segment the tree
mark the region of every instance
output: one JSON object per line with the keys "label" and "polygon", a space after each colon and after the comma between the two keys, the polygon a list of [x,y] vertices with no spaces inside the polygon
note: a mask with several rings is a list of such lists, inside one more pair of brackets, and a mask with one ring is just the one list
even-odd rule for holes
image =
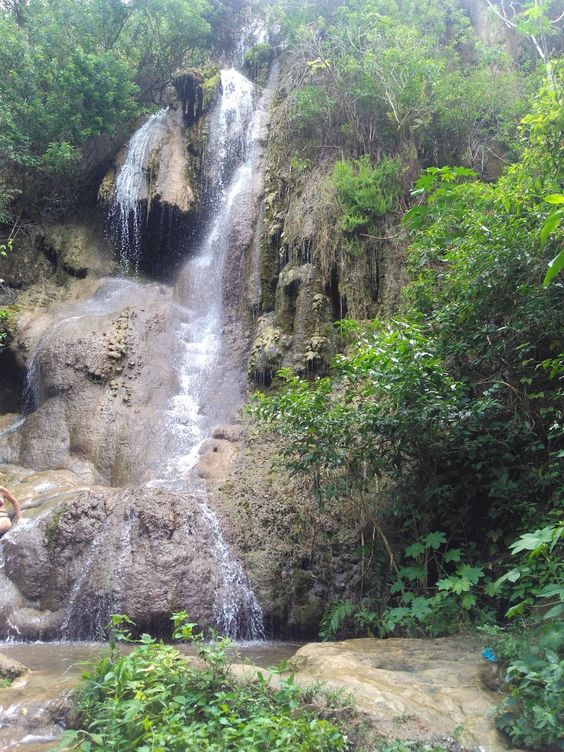
{"label": "tree", "polygon": [[547,79],[554,86],[553,68],[551,58],[551,51],[548,46],[548,38],[553,35],[558,35],[562,33],[564,24],[564,9],[560,0],[528,0],[524,1],[516,0],[486,0],[487,4],[497,17],[501,19],[507,28],[514,29],[528,37],[545,68]]}

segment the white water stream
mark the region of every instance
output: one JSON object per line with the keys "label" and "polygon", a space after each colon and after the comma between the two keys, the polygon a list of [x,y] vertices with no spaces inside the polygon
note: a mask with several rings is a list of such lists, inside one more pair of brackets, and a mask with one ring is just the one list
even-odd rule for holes
{"label": "white water stream", "polygon": [[[207,160],[208,182],[205,200],[209,213],[208,225],[199,248],[183,267],[175,287],[175,297],[183,314],[177,337],[176,364],[179,392],[172,397],[164,415],[164,429],[160,438],[155,465],[159,472],[149,485],[178,488],[180,479],[186,479],[198,460],[203,442],[210,437],[215,426],[231,417],[242,401],[241,378],[231,379],[224,339],[224,270],[230,243],[229,230],[235,219],[238,204],[251,190],[256,158],[256,143],[264,113],[262,103],[257,104],[254,85],[238,71],[233,68],[221,71],[221,97],[211,116]],[[202,483],[193,477],[188,482],[198,498],[201,511],[212,536],[217,570],[215,588],[214,615],[218,632],[235,639],[259,639],[264,637],[262,612],[245,572],[233,556],[223,534],[217,515],[209,505]],[[160,113],[146,123],[131,140],[127,157],[117,181],[114,201],[119,202],[122,221],[135,216],[135,196],[143,193],[143,171],[136,161],[148,159],[147,144],[155,143],[160,134]]]}
{"label": "white water stream", "polygon": [[129,141],[125,160],[117,175],[110,209],[110,223],[114,230],[118,241],[120,262],[124,264],[129,261],[133,264],[135,271],[139,271],[142,226],[146,218],[146,210],[142,210],[140,201],[148,197],[147,179],[148,163],[151,154],[166,130],[165,123],[166,109],[162,109],[148,118],[148,119],[134,134]]}
{"label": "white water stream", "polygon": [[214,426],[228,418],[243,398],[235,384],[221,384],[221,360],[224,355],[223,340],[223,275],[229,244],[229,230],[237,203],[250,188],[253,166],[255,125],[261,107],[254,107],[254,85],[235,69],[221,71],[222,98],[211,118],[209,157],[212,182],[208,191],[208,200],[212,213],[209,226],[199,250],[181,271],[175,290],[176,298],[187,314],[178,334],[177,366],[180,386],[180,392],[172,399],[166,414],[166,443],[163,454],[166,458],[161,478],[170,479],[185,475],[197,462],[202,442],[210,436]]}

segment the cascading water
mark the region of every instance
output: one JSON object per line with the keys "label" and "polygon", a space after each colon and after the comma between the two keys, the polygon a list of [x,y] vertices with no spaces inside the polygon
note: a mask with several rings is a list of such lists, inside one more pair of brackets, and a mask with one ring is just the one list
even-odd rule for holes
{"label": "cascading water", "polygon": [[119,259],[121,263],[131,262],[137,272],[139,270],[142,230],[146,215],[146,209],[142,209],[140,201],[148,198],[147,170],[149,157],[165,131],[165,123],[166,109],[162,109],[154,114],[137,130],[129,141],[126,158],[116,178],[109,214],[109,224],[117,240],[119,251]]}
{"label": "cascading water", "polygon": [[[185,608],[192,617],[237,640],[263,637],[262,611],[245,572],[232,552],[201,477],[217,439],[230,454],[225,424],[231,423],[244,395],[242,304],[246,287],[245,271],[256,267],[254,238],[263,188],[262,165],[268,93],[259,98],[252,83],[234,68],[221,72],[221,95],[209,117],[209,145],[205,157],[202,205],[206,223],[200,230],[200,240],[182,269],[175,287],[123,278],[91,280],[95,290],[52,307],[47,317],[30,325],[28,345],[28,409],[25,416],[2,426],[0,450],[3,461],[30,469],[23,522],[2,539],[1,547],[6,554],[4,569],[0,569],[0,628],[4,635],[31,638],[96,639],[102,637],[110,614],[117,609],[148,625],[162,625],[171,611]],[[149,190],[147,172],[155,149],[169,160],[170,121],[179,115],[172,110],[151,117],[132,138],[114,189],[110,220],[120,224],[120,255],[128,267],[145,268],[145,252],[152,253],[144,223]],[[42,510],[30,525],[28,500]],[[42,472],[55,487],[42,490]]]}
{"label": "cascading water", "polygon": [[172,479],[186,474],[196,463],[202,441],[209,437],[214,426],[228,418],[241,401],[241,385],[236,382],[222,383],[220,361],[224,353],[222,334],[223,322],[223,275],[229,243],[229,229],[235,204],[249,187],[249,181],[252,175],[254,126],[260,109],[253,106],[254,88],[251,82],[234,69],[222,71],[222,98],[212,117],[209,137],[214,150],[210,153],[210,171],[214,179],[208,190],[207,200],[212,217],[199,252],[189,260],[181,272],[175,290],[177,300],[184,307],[186,315],[179,332],[178,368],[180,391],[172,400],[166,415],[165,443],[161,478]]}
{"label": "cascading water", "polygon": [[[186,478],[198,460],[201,444],[211,436],[214,426],[229,419],[242,401],[243,385],[240,370],[229,362],[230,354],[224,341],[225,313],[223,302],[224,270],[230,247],[230,228],[233,223],[237,205],[251,189],[255,157],[255,147],[263,112],[261,102],[257,107],[254,84],[232,67],[221,72],[222,96],[211,116],[207,168],[208,181],[204,203],[210,218],[199,249],[181,270],[175,289],[175,297],[182,312],[178,334],[177,367],[179,391],[171,400],[164,414],[164,428],[154,465],[155,478],[149,484],[171,488],[189,485],[208,524],[215,550],[216,576],[214,611],[216,626],[221,633],[235,639],[257,639],[264,636],[262,612],[245,573],[230,551],[215,513],[209,506],[203,484],[194,477]],[[138,133],[145,130],[138,140],[134,135],[123,170],[127,169],[127,178],[118,177],[114,201],[119,203],[119,212],[123,221],[135,214],[135,190],[143,190],[142,171],[136,160],[147,160],[146,144],[152,129],[158,129],[158,114],[153,123],[146,123]]]}

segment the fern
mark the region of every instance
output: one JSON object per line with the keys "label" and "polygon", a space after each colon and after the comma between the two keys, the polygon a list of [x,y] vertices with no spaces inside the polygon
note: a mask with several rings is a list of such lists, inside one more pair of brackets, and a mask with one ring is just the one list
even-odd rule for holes
{"label": "fern", "polygon": [[322,641],[330,641],[334,639],[336,635],[346,622],[346,620],[354,615],[356,609],[356,605],[350,601],[341,600],[333,604],[325,613],[321,620],[320,624],[319,635]]}

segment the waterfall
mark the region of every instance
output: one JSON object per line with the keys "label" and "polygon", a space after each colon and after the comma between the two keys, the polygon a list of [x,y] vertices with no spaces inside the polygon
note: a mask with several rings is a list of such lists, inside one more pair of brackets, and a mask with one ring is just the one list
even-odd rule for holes
{"label": "waterfall", "polygon": [[[231,362],[225,341],[224,272],[228,255],[233,251],[230,232],[237,218],[237,207],[251,192],[260,127],[264,116],[264,104],[258,101],[254,85],[235,68],[221,70],[221,96],[210,117],[209,147],[206,156],[206,183],[203,201],[208,221],[204,228],[199,246],[181,270],[175,288],[175,298],[181,311],[175,364],[179,387],[163,414],[163,427],[154,463],[155,476],[149,485],[176,488],[189,484],[200,500],[200,508],[212,536],[217,573],[214,613],[217,629],[227,636],[236,639],[256,639],[264,636],[261,609],[243,570],[230,551],[216,514],[209,505],[202,482],[188,476],[198,460],[202,443],[210,437],[216,425],[230,419],[243,399],[243,382],[241,368]],[[138,264],[139,237],[130,235],[131,227],[138,229],[138,199],[146,193],[144,166],[159,134],[162,112],[154,116],[131,139],[126,160],[116,182],[113,211],[124,225],[122,239],[128,242]]]}
{"label": "waterfall", "polygon": [[239,564],[234,560],[223,535],[219,521],[216,515],[204,501],[201,505],[202,514],[207,521],[211,531],[215,545],[218,568],[218,582],[216,586],[216,597],[214,603],[214,615],[219,633],[234,639],[241,638],[249,640],[264,639],[264,630],[262,610],[250,585],[248,578]]}
{"label": "waterfall", "polygon": [[142,231],[147,209],[142,207],[141,201],[148,199],[148,177],[149,161],[151,153],[165,132],[165,117],[168,109],[163,109],[152,115],[134,134],[128,143],[126,158],[117,175],[113,192],[109,215],[109,225],[117,240],[119,252],[119,259],[122,264],[129,262],[133,264],[135,271],[139,271]]}
{"label": "waterfall", "polygon": [[[176,298],[186,313],[178,334],[179,342],[177,361],[180,389],[169,405],[166,416],[160,480],[166,482],[185,475],[197,462],[202,442],[211,435],[214,425],[229,418],[242,399],[242,386],[222,361],[228,359],[223,336],[224,322],[223,289],[226,258],[230,249],[230,229],[234,221],[238,203],[251,189],[257,137],[263,109],[255,104],[255,88],[249,80],[232,67],[221,72],[222,96],[211,118],[209,168],[212,179],[207,191],[206,202],[210,210],[210,219],[198,252],[184,266],[176,285]],[[256,639],[263,636],[262,612],[245,574],[232,555],[222,533],[218,518],[206,502],[202,500],[201,507],[214,541],[218,573],[214,610],[217,628],[225,635],[234,638]]]}
{"label": "waterfall", "polygon": [[[64,302],[51,312],[48,326],[32,331],[29,344],[26,419],[18,419],[20,463],[49,472],[56,466],[86,479],[86,498],[75,499],[84,516],[53,522],[52,530],[61,531],[61,546],[74,546],[76,555],[59,583],[57,610],[50,611],[41,598],[35,615],[36,595],[10,584],[9,569],[20,559],[26,569],[25,544],[45,551],[45,537],[30,534],[30,525],[20,526],[22,539],[0,574],[0,618],[13,635],[22,624],[22,634],[56,634],[67,640],[100,637],[113,609],[128,611],[136,618],[166,618],[167,611],[186,607],[195,618],[237,641],[264,637],[262,612],[246,573],[229,545],[229,537],[199,475],[198,460],[218,426],[231,422],[244,397],[242,302],[247,251],[252,247],[262,188],[262,163],[268,95],[259,96],[253,83],[232,67],[221,72],[221,94],[208,118],[209,145],[204,156],[201,226],[174,287],[123,278],[99,280],[93,294]],[[115,182],[108,219],[119,240],[119,258],[128,268],[144,269],[144,246],[151,253],[144,225],[151,186],[147,184],[155,150],[167,151],[169,127],[163,110],[150,117],[132,137]],[[150,568],[152,585],[164,596],[140,602],[136,595]],[[6,442],[13,426],[2,429]],[[34,576],[43,585],[43,569]],[[82,408],[78,418],[73,400]],[[129,402],[130,389],[138,400]],[[45,520],[36,529],[45,532]]]}
{"label": "waterfall", "polygon": [[214,179],[208,189],[206,199],[211,217],[199,250],[186,264],[180,273],[175,292],[177,300],[185,311],[178,335],[177,369],[181,391],[172,399],[167,411],[161,478],[171,478],[186,474],[196,463],[202,441],[209,437],[215,425],[228,419],[241,400],[242,386],[235,380],[221,378],[224,370],[221,361],[225,355],[223,337],[223,280],[226,258],[230,245],[229,231],[238,203],[249,189],[254,161],[254,142],[260,107],[254,107],[254,85],[235,69],[221,71],[222,97],[211,117],[209,168]]}

